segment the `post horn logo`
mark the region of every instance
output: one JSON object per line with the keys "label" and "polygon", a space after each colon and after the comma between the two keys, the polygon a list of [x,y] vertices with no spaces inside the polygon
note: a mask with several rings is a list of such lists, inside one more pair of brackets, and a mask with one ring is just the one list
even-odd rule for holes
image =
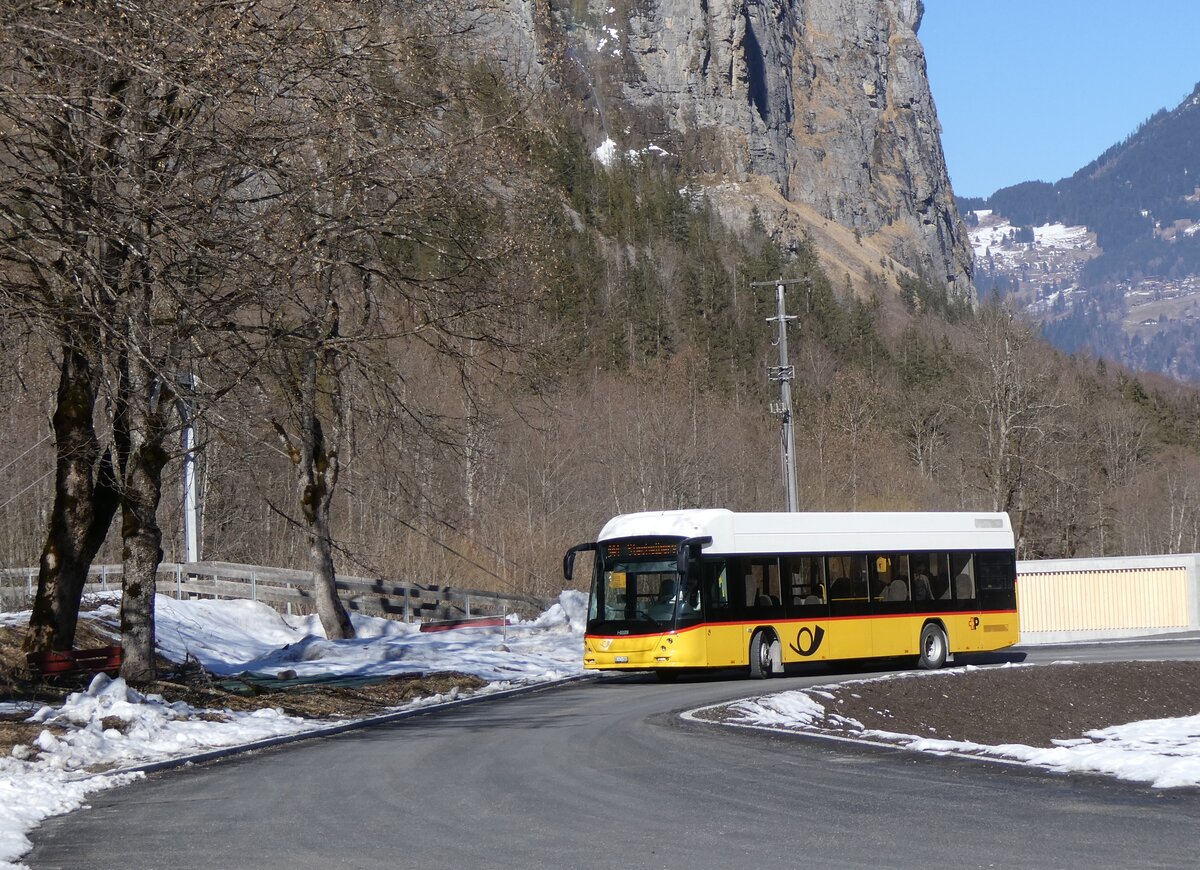
{"label": "post horn logo", "polygon": [[798,654],[805,657],[813,655],[819,647],[825,634],[824,629],[818,625],[813,628],[803,627],[797,632],[796,642],[789,645],[792,650]]}

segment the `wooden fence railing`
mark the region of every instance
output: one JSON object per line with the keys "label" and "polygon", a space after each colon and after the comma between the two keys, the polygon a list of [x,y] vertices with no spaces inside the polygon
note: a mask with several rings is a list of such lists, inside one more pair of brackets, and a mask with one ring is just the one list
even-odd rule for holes
{"label": "wooden fence railing", "polygon": [[[549,607],[552,601],[532,595],[503,593],[447,586],[403,583],[394,580],[338,575],[337,587],[343,602],[350,611],[388,615],[411,622],[504,614],[512,611],[530,616]],[[259,600],[285,612],[315,609],[312,574],[307,571],[231,563],[206,561],[191,563],[160,563],[157,581],[158,592],[182,599],[198,597]],[[0,604],[6,609],[31,602],[37,585],[37,568],[0,569]],[[84,594],[120,590],[122,570],[120,565],[92,565]]]}

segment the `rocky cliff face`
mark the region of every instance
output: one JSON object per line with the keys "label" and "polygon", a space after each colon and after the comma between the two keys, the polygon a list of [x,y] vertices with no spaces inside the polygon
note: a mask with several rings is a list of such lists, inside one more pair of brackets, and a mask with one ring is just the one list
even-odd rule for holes
{"label": "rocky cliff face", "polygon": [[[832,277],[918,272],[960,294],[971,294],[971,248],[954,208],[917,30],[924,9],[917,0],[509,0],[503,42],[509,60],[527,71],[545,71],[555,86],[571,90],[589,105],[596,145],[609,138],[623,151],[658,147],[676,156],[697,176],[697,184],[731,222],[746,221],[754,210],[786,239],[805,232],[813,238]],[[652,149],[644,159],[660,159]]]}

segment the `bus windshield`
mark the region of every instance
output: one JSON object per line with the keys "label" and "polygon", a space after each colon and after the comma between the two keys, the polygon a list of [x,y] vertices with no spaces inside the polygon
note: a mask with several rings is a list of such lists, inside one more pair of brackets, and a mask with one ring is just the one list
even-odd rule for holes
{"label": "bus windshield", "polygon": [[589,605],[588,631],[601,634],[640,634],[667,631],[676,628],[680,621],[691,622],[698,620],[700,613],[698,589],[692,584],[681,587],[676,558],[630,558],[624,555],[604,557],[600,569],[594,575]]}

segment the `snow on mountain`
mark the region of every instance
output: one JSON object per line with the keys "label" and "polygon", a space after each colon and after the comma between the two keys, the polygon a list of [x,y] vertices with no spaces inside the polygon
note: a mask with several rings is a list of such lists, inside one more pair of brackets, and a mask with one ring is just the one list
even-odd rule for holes
{"label": "snow on mountain", "polygon": [[977,260],[985,259],[989,256],[1012,262],[1030,259],[1030,255],[1066,252],[1077,254],[1083,252],[1094,253],[1097,249],[1094,235],[1084,226],[1066,226],[1060,223],[1048,224],[1032,228],[1033,242],[1017,240],[1022,236],[1021,229],[989,210],[975,211],[979,224],[968,232]]}

